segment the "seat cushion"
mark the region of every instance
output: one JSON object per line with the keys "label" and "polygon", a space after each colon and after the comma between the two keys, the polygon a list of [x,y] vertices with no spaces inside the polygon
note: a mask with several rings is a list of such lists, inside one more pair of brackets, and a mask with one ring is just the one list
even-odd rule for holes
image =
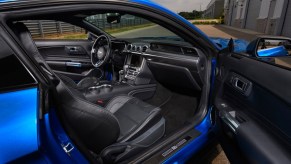
{"label": "seat cushion", "polygon": [[121,95],[123,96],[118,96],[114,98],[107,104],[106,109],[113,113],[118,120],[120,128],[120,134],[119,138],[117,142],[126,142],[134,139],[153,126],[159,121],[160,121],[162,117],[160,114],[160,108],[150,105],[136,98],[125,95]]}

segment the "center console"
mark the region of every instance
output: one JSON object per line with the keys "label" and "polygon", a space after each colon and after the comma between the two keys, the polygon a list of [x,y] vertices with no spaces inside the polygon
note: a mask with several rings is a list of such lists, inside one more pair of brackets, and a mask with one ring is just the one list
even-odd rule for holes
{"label": "center console", "polygon": [[135,81],[137,76],[140,74],[144,60],[143,57],[142,57],[138,55],[132,54],[127,57],[126,63],[124,67],[125,73],[125,79],[131,81]]}
{"label": "center console", "polygon": [[156,84],[151,83],[152,79],[152,74],[147,66],[146,61],[143,57],[137,54],[128,54],[125,62],[124,69],[119,72],[119,81],[114,81],[110,82],[102,83],[102,80],[98,85],[90,87],[86,90],[84,94],[87,99],[92,102],[102,105],[102,103],[107,104],[105,103],[113,97],[124,94],[136,97],[142,100],[150,99],[154,95],[156,88]]}
{"label": "center console", "polygon": [[152,82],[153,78],[153,76],[151,72],[146,63],[146,61],[141,55],[137,54],[129,54],[126,60],[124,67],[124,73],[125,73],[124,77],[124,81],[130,84],[135,85],[144,85],[149,84]]}

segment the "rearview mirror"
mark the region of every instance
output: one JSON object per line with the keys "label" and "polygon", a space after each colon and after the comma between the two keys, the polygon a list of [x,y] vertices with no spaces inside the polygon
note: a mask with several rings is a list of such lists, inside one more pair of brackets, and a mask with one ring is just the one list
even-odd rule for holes
{"label": "rearview mirror", "polygon": [[256,50],[257,57],[276,57],[289,56],[291,53],[291,40],[290,40],[286,38],[260,38],[257,43]]}
{"label": "rearview mirror", "polygon": [[118,13],[108,13],[106,14],[107,22],[107,23],[112,24],[116,24],[120,23],[121,19],[121,15]]}

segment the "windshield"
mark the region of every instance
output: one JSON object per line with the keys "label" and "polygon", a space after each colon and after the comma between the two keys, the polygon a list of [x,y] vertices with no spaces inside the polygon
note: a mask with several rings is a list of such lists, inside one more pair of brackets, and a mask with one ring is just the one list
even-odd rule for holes
{"label": "windshield", "polygon": [[[111,13],[107,13],[109,14],[99,14],[90,16],[85,18],[86,22],[87,21],[96,27],[117,38],[141,38],[146,39],[161,40],[165,39],[169,40],[170,39],[178,41],[183,41],[182,39],[172,32],[161,26],[148,20],[135,16],[127,14],[123,15],[119,15],[119,20],[116,20],[111,23],[108,23],[108,17],[109,17]],[[118,19],[118,15],[116,18]]]}

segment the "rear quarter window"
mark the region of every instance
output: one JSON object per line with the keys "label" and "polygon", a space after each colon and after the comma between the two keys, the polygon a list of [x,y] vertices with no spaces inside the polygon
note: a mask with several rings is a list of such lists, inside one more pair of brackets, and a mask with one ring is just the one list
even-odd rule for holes
{"label": "rear quarter window", "polygon": [[20,61],[14,54],[12,50],[10,48],[2,38],[0,38],[1,51],[0,52],[0,73],[1,77],[0,84],[0,90],[3,90],[17,88],[19,87],[31,85],[36,83],[35,79],[34,79],[25,67]]}

